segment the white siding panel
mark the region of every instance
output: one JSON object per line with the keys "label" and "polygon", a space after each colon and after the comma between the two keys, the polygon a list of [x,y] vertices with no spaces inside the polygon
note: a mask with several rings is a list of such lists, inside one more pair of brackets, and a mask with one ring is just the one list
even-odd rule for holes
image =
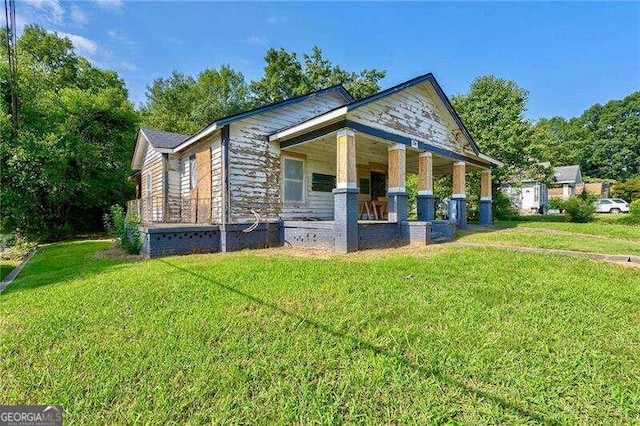
{"label": "white siding panel", "polygon": [[442,108],[440,99],[436,101],[428,88],[429,82],[419,85],[405,89],[394,94],[378,100],[349,112],[347,118],[356,122],[390,132],[425,141],[440,148],[459,153],[463,152],[462,136],[455,136],[457,129]]}

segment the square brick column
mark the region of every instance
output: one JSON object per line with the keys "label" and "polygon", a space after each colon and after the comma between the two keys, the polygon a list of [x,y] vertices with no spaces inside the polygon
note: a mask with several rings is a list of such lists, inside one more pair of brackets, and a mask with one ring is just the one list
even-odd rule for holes
{"label": "square brick column", "polygon": [[481,194],[479,204],[479,219],[480,225],[484,226],[488,226],[492,224],[492,198],[491,177],[491,173],[490,169],[484,169],[481,173]]}
{"label": "square brick column", "polygon": [[464,161],[454,162],[453,169],[453,192],[449,206],[449,217],[451,221],[455,222],[457,226],[463,229],[466,228],[467,222],[467,213],[465,181],[466,165]]}
{"label": "square brick column", "polygon": [[432,152],[421,152],[419,155],[418,165],[419,167],[418,182],[417,207],[418,221],[431,221],[435,220],[435,202],[433,192],[433,171]]}
{"label": "square brick column", "polygon": [[337,132],[337,164],[336,187],[333,191],[334,197],[334,214],[335,252],[346,253],[358,250],[358,191],[356,179],[356,155],[355,132],[350,129],[342,129]]}
{"label": "square brick column", "polygon": [[389,148],[388,155],[388,170],[389,182],[387,191],[388,201],[388,222],[403,222],[407,220],[407,204],[406,181],[406,146],[402,144],[395,144]]}

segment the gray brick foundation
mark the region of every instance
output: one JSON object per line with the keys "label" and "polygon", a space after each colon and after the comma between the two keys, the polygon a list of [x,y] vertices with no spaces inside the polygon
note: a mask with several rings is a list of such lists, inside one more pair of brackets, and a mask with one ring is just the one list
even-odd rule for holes
{"label": "gray brick foundation", "polygon": [[334,219],[335,241],[335,251],[341,253],[346,253],[358,250],[359,243],[358,236],[358,198],[359,190],[355,188],[337,188],[333,190],[334,198]]}
{"label": "gray brick foundation", "polygon": [[211,253],[220,251],[220,231],[218,226],[171,226],[152,228],[154,227],[141,227],[140,232],[143,243],[141,253],[147,257],[152,258],[175,255],[199,253]]}

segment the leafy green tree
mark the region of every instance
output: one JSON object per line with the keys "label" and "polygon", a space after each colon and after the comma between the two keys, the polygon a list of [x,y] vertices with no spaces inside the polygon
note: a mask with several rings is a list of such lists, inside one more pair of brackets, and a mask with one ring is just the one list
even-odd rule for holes
{"label": "leafy green tree", "polygon": [[477,77],[472,83],[468,94],[453,96],[452,101],[462,120],[482,152],[503,162],[506,166],[493,169],[494,182],[496,185],[510,180],[533,166],[538,161],[526,154],[532,138],[532,125],[524,119],[524,114],[528,97],[528,92],[513,81],[502,79],[492,75]]}
{"label": "leafy green tree", "polygon": [[242,74],[233,70],[230,66],[226,65],[218,69],[206,69],[195,78],[175,71],[167,78],[159,78],[147,87],[147,103],[140,108],[143,124],[155,128],[178,133],[192,134],[216,119],[242,111],[249,107],[248,87]]}
{"label": "leafy green tree", "polygon": [[[26,26],[18,42],[18,92],[21,109],[19,117],[19,134],[17,140],[13,138],[10,131],[7,99],[3,97],[0,115],[0,180],[0,225],[4,231],[18,231],[26,236],[39,239],[55,239],[66,233],[83,230],[99,229],[103,210],[116,203],[122,203],[133,194],[126,182],[130,169],[129,163],[134,141],[138,117],[127,97],[124,83],[115,72],[102,70],[93,66],[85,59],[76,55],[69,40],[47,32],[37,26]],[[7,67],[0,65],[0,81],[7,81]],[[1,57],[0,64],[6,63],[6,57]]]}
{"label": "leafy green tree", "polygon": [[311,92],[336,84],[342,84],[357,100],[371,95],[379,91],[379,81],[386,76],[386,71],[374,69],[365,69],[358,72],[349,72],[336,65],[323,57],[321,49],[314,45],[311,54],[303,54],[302,62],[294,51],[290,53],[282,49],[269,49],[265,57],[264,75],[260,80],[252,82],[250,86],[256,105],[263,105]]}

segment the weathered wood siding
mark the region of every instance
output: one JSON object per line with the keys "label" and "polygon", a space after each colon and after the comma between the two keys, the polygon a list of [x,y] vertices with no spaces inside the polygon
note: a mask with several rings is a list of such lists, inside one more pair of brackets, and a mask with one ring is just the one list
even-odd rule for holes
{"label": "weathered wood siding", "polygon": [[415,138],[432,144],[440,148],[459,153],[463,153],[463,136],[453,136],[459,132],[445,112],[440,100],[436,97],[429,83],[425,83],[410,87],[349,112],[347,118],[356,122],[411,138]]}
{"label": "weathered wood siding", "polygon": [[282,209],[280,196],[281,186],[281,172],[279,143],[269,143],[268,136],[276,131],[296,124],[340,106],[346,103],[341,94],[330,93],[322,96],[315,96],[302,101],[253,116],[231,124],[230,129],[229,158],[229,217],[231,222],[250,222],[256,220],[250,210],[256,211],[263,220],[279,220]]}
{"label": "weathered wood siding", "polygon": [[[144,201],[144,206],[143,211],[146,212],[145,217],[141,218],[144,221],[163,221],[162,213],[163,197],[163,163],[162,154],[154,149],[149,143],[147,146],[141,173],[142,197]],[[147,189],[147,183],[149,176],[149,172],[151,175],[151,196],[148,198]]]}
{"label": "weathered wood siding", "polygon": [[219,224],[222,220],[222,169],[220,132],[217,132],[185,150],[181,152],[180,179],[179,178],[180,186],[179,193],[181,197],[182,213],[182,217],[183,221],[189,221],[191,203],[196,201],[190,199],[190,168],[189,157],[193,154],[209,149],[211,150],[211,222]]}
{"label": "weathered wood siding", "polygon": [[181,213],[180,193],[181,189],[180,184],[180,154],[168,154],[168,191],[169,199],[168,205],[169,207],[168,222],[179,222]]}

